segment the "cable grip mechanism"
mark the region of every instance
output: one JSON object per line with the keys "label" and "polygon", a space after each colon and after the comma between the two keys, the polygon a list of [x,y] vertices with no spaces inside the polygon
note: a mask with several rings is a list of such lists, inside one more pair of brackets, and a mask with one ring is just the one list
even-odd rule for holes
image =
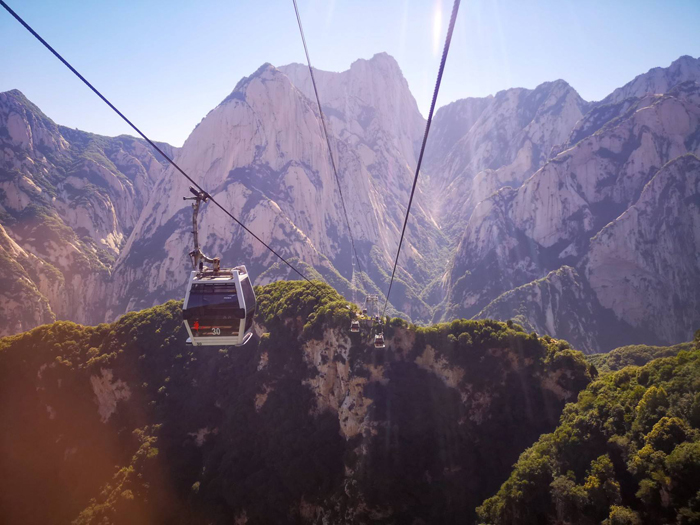
{"label": "cable grip mechanism", "polygon": [[211,264],[213,273],[218,273],[220,269],[220,258],[211,258],[205,255],[200,248],[198,237],[198,215],[201,203],[205,203],[211,199],[210,195],[204,191],[198,191],[190,185],[189,190],[195,197],[183,197],[183,200],[192,200],[193,216],[193,228],[192,232],[194,241],[194,250],[189,253],[193,266],[197,271],[202,272],[205,270],[204,263]]}

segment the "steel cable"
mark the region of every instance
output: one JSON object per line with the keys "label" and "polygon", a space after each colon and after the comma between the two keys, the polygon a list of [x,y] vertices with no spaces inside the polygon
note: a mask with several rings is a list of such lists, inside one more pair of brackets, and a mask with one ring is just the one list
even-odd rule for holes
{"label": "steel cable", "polygon": [[360,275],[362,274],[362,268],[355,246],[355,242],[352,233],[346,206],[332,151],[330,139],[326,126],[325,117],[323,112],[312,66],[298,8],[297,1],[293,0],[294,8],[307,61],[307,63],[313,88],[319,111],[322,127],[328,148],[330,160],[337,184],[341,202],[350,238],[353,251]]}
{"label": "steel cable", "polygon": [[0,4],[23,26],[53,54],[72,72],[115,112],[150,145],[159,153],[196,188],[201,192],[206,193],[211,201],[249,234],[306,281],[313,284],[308,278],[248,228],[230,212],[221,205],[212,197],[152,141],[121,112],[99,91],[84,77],[26,22],[2,0],[0,0]]}
{"label": "steel cable", "polygon": [[428,136],[443,74],[460,3],[460,0],[455,0],[447,33],[435,87],[419,156],[404,222],[395,260],[387,293],[383,310],[382,317],[385,316],[388,303],[394,279],[400,253],[414,196]]}

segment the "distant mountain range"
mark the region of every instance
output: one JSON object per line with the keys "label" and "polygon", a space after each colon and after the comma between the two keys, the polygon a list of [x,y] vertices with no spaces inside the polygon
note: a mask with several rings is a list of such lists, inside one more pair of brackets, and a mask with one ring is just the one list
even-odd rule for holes
{"label": "distant mountain range", "polygon": [[[514,88],[484,98],[459,100],[439,109],[433,122],[425,162],[390,303],[390,313],[423,323],[463,317],[513,319],[528,329],[566,339],[582,351],[595,352],[638,341],[666,345],[689,340],[700,325],[700,75],[700,59],[681,57],[668,67],[649,70],[599,102],[586,102],[562,79],[532,89]],[[183,295],[191,241],[187,183],[141,141],[130,137],[107,138],[56,125],[18,91],[0,93],[0,280],[0,334],[16,333],[57,318],[93,324]],[[352,299],[350,242],[305,66],[294,64],[277,68],[267,64],[241,82],[194,130],[181,149],[162,146],[199,183],[275,249]],[[317,72],[318,86],[364,275],[354,276],[363,293],[386,291],[425,122],[394,58],[380,53],[369,60],[358,60],[344,73]],[[217,210],[205,207],[201,220],[205,252],[220,255],[226,264],[246,264],[258,283],[291,277],[272,255]]]}

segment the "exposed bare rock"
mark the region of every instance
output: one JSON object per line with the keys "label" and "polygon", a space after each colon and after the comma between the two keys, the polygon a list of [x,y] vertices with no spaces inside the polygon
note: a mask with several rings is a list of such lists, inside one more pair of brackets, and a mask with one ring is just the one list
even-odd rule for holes
{"label": "exposed bare rock", "polygon": [[[375,145],[381,141],[390,140],[390,147],[397,149],[409,165],[414,166],[425,122],[420,114],[415,100],[409,90],[408,85],[395,59],[386,53],[378,53],[369,60],[361,59],[355,61],[347,71],[335,73],[318,70],[314,72],[322,103],[329,119],[334,134],[345,139],[352,135],[369,145]],[[306,97],[315,103],[315,98],[307,65],[294,63],[279,68]]]}
{"label": "exposed bare rock", "polygon": [[[440,209],[436,214],[444,227],[451,231],[462,227],[477,204],[500,188],[507,185],[517,187],[549,158],[554,147],[565,142],[571,130],[587,109],[587,103],[563,80],[545,83],[532,90],[519,88],[506,90],[486,99],[469,99],[461,102],[468,110],[464,112],[462,129],[468,128],[465,134],[446,153],[433,157],[433,163],[426,166],[433,195],[434,205]],[[451,128],[460,129],[454,124],[450,124],[451,119],[445,118],[446,123]],[[436,118],[436,126],[441,122]],[[440,131],[436,140],[440,140]]]}
{"label": "exposed bare rock", "polygon": [[651,104],[659,96],[667,93],[680,84],[687,82],[700,82],[700,59],[695,59],[689,56],[683,56],[676,60],[668,67],[664,68],[660,67],[654,68],[644,74],[640,75],[624,86],[615,90],[602,101],[591,104],[592,108],[575,126],[569,138],[567,147],[571,147],[579,141],[591,135],[616,118],[620,118],[631,111],[635,111]]}
{"label": "exposed bare rock", "polygon": [[[458,315],[474,315],[502,293],[540,278],[566,264],[579,268],[579,275],[591,278],[591,270],[580,271],[594,238],[610,221],[614,221],[639,199],[644,188],[647,201],[657,185],[648,185],[662,166],[685,153],[700,153],[700,85],[688,81],[674,88],[666,94],[647,98],[572,147],[558,154],[516,190],[505,188],[481,203],[472,214],[457,251],[450,274],[447,317]],[[690,312],[694,312],[693,301],[686,305],[688,314],[678,317],[684,328],[645,323],[616,311],[618,320],[627,325],[626,337],[632,337],[635,327],[647,328],[653,342],[674,343],[687,339],[694,327]],[[623,298],[630,268],[621,263],[604,271],[609,297],[627,304],[627,308],[640,308],[642,317],[648,321],[652,315],[646,300],[636,297]],[[683,278],[669,283],[668,294],[697,294],[698,276],[683,269]],[[664,258],[666,251],[661,240],[646,233],[649,258]],[[556,327],[543,323],[537,310],[548,306],[535,304],[526,324],[547,327],[547,333],[560,334]],[[595,350],[591,340],[583,337],[582,330],[596,333],[596,326],[588,324],[577,329],[576,339],[583,349]],[[668,262],[665,267],[652,266],[663,283],[667,272],[675,273]],[[596,305],[592,303],[577,318],[594,320]],[[593,287],[604,308],[611,308],[611,299],[602,300],[599,284]],[[686,204],[675,208],[680,215],[693,214]],[[607,342],[597,341],[608,349],[625,342],[617,339],[612,347]],[[541,287],[537,285],[526,293],[540,293]],[[630,239],[638,238],[631,228],[627,233]],[[568,291],[576,297],[576,285]],[[618,243],[616,249],[623,249],[624,243]]]}
{"label": "exposed bare rock", "polygon": [[444,356],[436,358],[435,349],[428,344],[421,355],[417,357],[415,361],[418,366],[426,370],[428,370],[439,376],[448,387],[457,388],[464,376],[465,372],[459,367],[455,367],[451,365]]}
{"label": "exposed bare rock", "polygon": [[100,368],[101,376],[94,375],[89,378],[95,395],[95,402],[98,406],[98,412],[103,423],[107,422],[112,414],[116,411],[118,402],[122,400],[128,400],[131,396],[131,392],[127,384],[121,380],[114,380],[112,369],[108,369]]}
{"label": "exposed bare rock", "polygon": [[0,226],[0,335],[3,336],[27,330],[41,324],[53,322],[56,317],[48,297],[54,300],[54,306],[62,309],[61,299],[64,288],[63,276],[48,263],[27,252],[9,237],[1,224]]}
{"label": "exposed bare rock", "polygon": [[[104,299],[111,267],[137,220],[154,183],[159,179],[165,159],[157,159],[143,141],[128,137],[107,138],[56,125],[17,90],[0,93],[0,217],[4,235],[23,250],[10,257],[28,272],[29,280],[14,278],[5,290],[12,296],[6,306],[21,300],[22,305],[36,304],[36,300],[18,295],[13,291],[21,282],[40,291],[55,317],[96,324],[104,319],[106,308]],[[2,326],[7,334],[44,323],[41,307],[37,307],[36,317],[30,322]],[[177,150],[167,145],[161,145],[174,156]]]}
{"label": "exposed bare rock", "polygon": [[[352,276],[351,246],[338,193],[306,68],[297,63],[277,69],[267,63],[251,76],[241,80],[232,93],[199,124],[178,154],[178,163],[218,201],[283,256],[307,263],[345,291]],[[397,244],[411,182],[416,146],[422,132],[422,117],[395,60],[384,53],[367,60],[359,60],[343,73],[316,72],[352,230],[364,271],[374,283],[357,280],[362,287],[382,287]],[[191,234],[189,203],[181,201],[188,193],[188,182],[170,169],[163,176],[118,260],[114,274],[110,316],[180,296],[187,276]],[[268,269],[278,260],[214,206],[206,206],[200,216],[200,233],[206,252],[220,255],[227,264],[245,263],[258,283],[289,276],[286,266],[269,273]],[[437,276],[442,269],[432,264],[446,244],[427,212],[417,209],[406,247],[408,272],[401,271],[394,305],[408,316],[427,319],[431,309],[416,296],[420,281]]]}
{"label": "exposed bare rock", "polygon": [[207,438],[211,434],[217,434],[217,429],[213,430],[207,427],[205,427],[200,429],[195,432],[187,433],[195,439],[195,443],[197,447],[203,446]]}
{"label": "exposed bare rock", "polygon": [[427,142],[424,163],[428,166],[436,165],[442,162],[455,146],[471,129],[478,121],[481,116],[494,102],[494,96],[479,98],[471,98],[461,99],[441,107],[435,112],[430,134]]}
{"label": "exposed bare rock", "polygon": [[671,161],[660,170],[645,187],[638,201],[593,238],[585,266],[586,276],[602,305],[612,310],[618,318],[637,328],[651,327],[660,340],[667,343],[689,340],[700,323],[700,159],[690,153]]}
{"label": "exposed bare rock", "polygon": [[272,392],[274,387],[266,384],[262,386],[262,392],[257,393],[254,400],[255,409],[258,412],[263,408],[270,392]]}
{"label": "exposed bare rock", "polygon": [[[575,149],[564,151],[524,185],[514,199],[511,214],[517,227],[541,246],[550,247],[558,243],[569,243],[582,234],[594,233],[638,198],[644,186],[661,166],[688,151],[689,140],[700,126],[700,86],[695,84],[687,90],[673,92],[658,99],[653,104],[634,113],[628,118],[603,130],[598,134],[580,143]],[[595,209],[598,203],[602,209]]]}
{"label": "exposed bare rock", "polygon": [[580,278],[576,270],[568,266],[564,266],[545,277],[509,291],[501,295],[474,317],[478,319],[496,319],[504,321],[512,320],[528,330],[566,340],[576,348],[589,353],[599,352],[604,335],[601,325],[605,313],[599,304],[595,295],[585,280]]}
{"label": "exposed bare rock", "polygon": [[[368,428],[367,413],[372,401],[364,395],[364,387],[369,382],[367,378],[353,374],[350,368],[348,353],[351,345],[347,336],[342,336],[334,330],[325,332],[323,339],[318,341],[311,341],[306,344],[304,350],[304,359],[317,370],[316,376],[306,381],[316,397],[317,411],[330,410],[337,413],[341,431],[346,440],[358,435]],[[382,378],[382,373],[378,370],[378,376]]]}
{"label": "exposed bare rock", "polygon": [[628,83],[614,91],[599,103],[602,104],[616,104],[632,97],[639,98],[651,94],[662,94],[667,92],[677,85],[687,81],[700,82],[700,59],[685,55],[677,59],[668,67],[656,67],[651,69],[646,73],[640,75]]}

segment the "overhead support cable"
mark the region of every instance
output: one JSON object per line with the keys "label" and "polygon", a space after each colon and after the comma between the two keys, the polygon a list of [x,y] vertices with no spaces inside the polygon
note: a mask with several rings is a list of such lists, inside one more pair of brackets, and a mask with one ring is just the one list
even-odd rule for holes
{"label": "overhead support cable", "polygon": [[306,281],[313,284],[308,278],[248,228],[230,212],[211,196],[167,155],[137,127],[65,59],[25,21],[2,0],[0,0],[0,4],[23,26],[57,58],[117,114],[152,147],[162,156],[199,191],[209,195],[209,199],[213,203],[248,233],[289,267]]}
{"label": "overhead support cable", "polygon": [[398,247],[383,310],[382,317],[385,315],[394,279],[399,257],[403,242],[416,187],[426,145],[442,78],[458,12],[460,0],[454,0],[453,8],[447,33],[435,87],[419,156],[409,200]]}
{"label": "overhead support cable", "polygon": [[362,273],[362,267],[355,247],[355,243],[350,224],[347,210],[335,162],[332,151],[330,139],[327,128],[313,69],[310,58],[298,7],[296,0],[293,0],[293,3],[298,24],[307,62],[311,80],[317,103],[323,131],[328,148],[329,155],[332,168],[338,188],[343,211],[351,242],[353,252],[360,274]]}

